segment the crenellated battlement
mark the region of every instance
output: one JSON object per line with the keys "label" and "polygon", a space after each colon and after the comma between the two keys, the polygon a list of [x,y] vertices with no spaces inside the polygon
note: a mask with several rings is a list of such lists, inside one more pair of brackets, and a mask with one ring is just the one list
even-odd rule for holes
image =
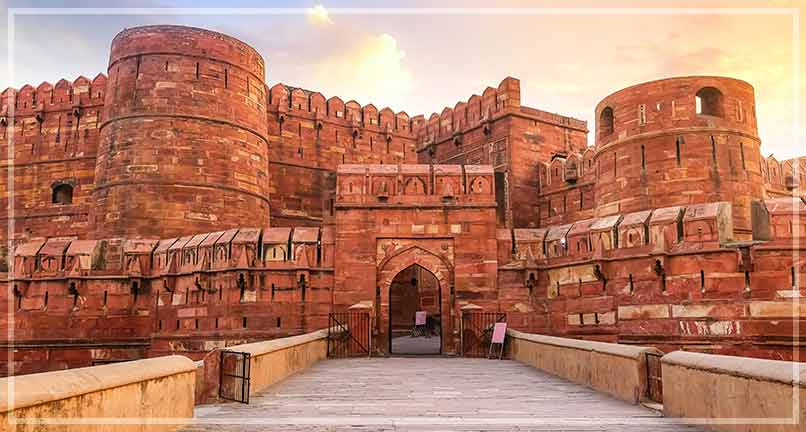
{"label": "crenellated battlement", "polygon": [[520,88],[520,80],[512,77],[507,77],[496,88],[487,87],[481,95],[474,94],[466,101],[457,102],[453,108],[445,107],[440,114],[432,113],[423,127],[418,132],[418,149],[423,150],[432,145],[437,145],[444,141],[453,139],[455,143],[461,140],[461,135],[477,128],[488,126],[499,117],[509,114],[519,115],[537,121],[576,129],[587,133],[587,122],[569,117],[532,108],[521,105]]}
{"label": "crenellated battlement", "polygon": [[321,93],[279,83],[273,86],[267,91],[268,97],[268,112],[282,119],[286,115],[299,116],[316,122],[315,128],[321,129],[325,122],[340,126],[362,129],[376,133],[382,133],[409,136],[415,135],[420,122],[413,121],[411,117],[404,111],[396,113],[387,106],[379,111],[373,104],[361,106],[357,101],[351,100],[345,103],[342,98],[335,96],[326,99]]}
{"label": "crenellated battlement", "polygon": [[62,79],[57,82],[55,86],[48,82],[43,82],[35,88],[31,85],[25,85],[18,90],[13,88],[8,88],[1,93],[0,117],[7,117],[11,115],[12,109],[16,117],[40,114],[53,111],[63,111],[77,108],[102,105],[104,100],[107,82],[107,75],[99,74],[92,80],[80,75],[72,82]]}
{"label": "crenellated battlement", "polygon": [[587,122],[522,105],[520,81],[511,77],[427,118],[283,84],[267,85],[262,55],[242,41],[215,32],[179,26],[147,26],[122,31],[112,42],[107,74],[5,90],[0,96],[0,153],[14,152],[0,167],[14,168],[14,193],[0,194],[0,206],[13,208],[12,250],[0,247],[0,300],[13,308],[15,344],[12,372],[25,373],[177,353],[199,358],[230,343],[287,336],[326,327],[330,311],[369,310],[373,316],[372,347],[387,354],[391,337],[408,327],[415,310],[426,310],[441,322],[442,353],[453,353],[459,345],[461,316],[471,310],[505,313],[512,328],[539,333],[763,357],[788,358],[804,341],[790,335],[794,316],[804,316],[806,269],[794,253],[806,232],[806,158],[781,161],[761,155],[752,85],[724,77],[677,77],[640,84],[607,95],[596,108],[596,146],[587,146]]}

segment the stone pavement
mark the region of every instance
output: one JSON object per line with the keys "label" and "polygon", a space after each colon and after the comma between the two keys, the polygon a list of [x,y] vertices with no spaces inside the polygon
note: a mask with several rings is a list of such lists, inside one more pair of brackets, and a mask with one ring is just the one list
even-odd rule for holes
{"label": "stone pavement", "polygon": [[219,431],[488,431],[530,430],[661,431],[695,431],[699,429],[682,425],[674,420],[661,417],[656,411],[621,401],[513,361],[454,358],[366,358],[323,361],[252,398],[250,405],[227,403],[196,408],[197,424],[186,428],[184,432]]}
{"label": "stone pavement", "polygon": [[438,335],[428,338],[421,336],[417,337],[405,336],[391,338],[391,352],[397,355],[440,355],[441,339]]}

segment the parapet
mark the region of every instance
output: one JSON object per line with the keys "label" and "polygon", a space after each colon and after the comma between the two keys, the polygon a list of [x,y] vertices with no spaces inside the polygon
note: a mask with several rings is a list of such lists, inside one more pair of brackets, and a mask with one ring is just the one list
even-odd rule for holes
{"label": "parapet", "polygon": [[345,103],[339,96],[334,96],[327,99],[319,92],[294,87],[281,83],[277,83],[268,90],[268,111],[276,115],[283,121],[285,115],[290,115],[308,118],[315,121],[317,128],[322,128],[322,122],[328,122],[354,128],[357,134],[359,129],[364,129],[378,133],[393,133],[401,135],[413,136],[415,129],[418,125],[412,122],[412,118],[404,111],[396,113],[389,107],[385,107],[379,111],[372,103],[362,107],[358,102],[352,100]]}
{"label": "parapet", "polygon": [[596,148],[601,149],[612,143],[643,134],[671,129],[694,128],[726,129],[743,132],[751,137],[757,137],[754,91],[753,87],[745,81],[726,77],[704,76],[689,76],[663,79],[635,85],[618,91],[604,98],[596,107]]}
{"label": "parapet", "polygon": [[18,90],[11,88],[4,90],[0,99],[0,118],[8,118],[13,107],[15,116],[25,116],[45,113],[51,111],[76,110],[80,114],[81,107],[103,105],[107,82],[107,75],[99,74],[91,80],[81,75],[71,82],[64,79],[59,80],[55,86],[48,82],[42,82],[35,88],[29,84],[22,87]]}
{"label": "parapet", "polygon": [[[527,263],[543,263],[558,259],[571,261],[597,259],[619,252],[646,255],[653,253],[682,253],[706,249],[716,249],[733,242],[731,204],[724,202],[714,202],[683,207],[679,206],[594,218],[563,225],[555,225],[542,229],[521,229],[501,230],[497,233],[498,242],[514,242],[511,247],[515,260]],[[774,208],[770,212],[770,218],[778,224],[777,232],[788,228],[788,219],[775,219],[784,214],[792,216],[791,200],[779,211],[775,205],[784,205],[783,199],[768,202],[767,206]],[[806,204],[799,200],[799,211],[806,213]],[[785,231],[775,236],[786,236],[791,231]],[[801,232],[806,232],[805,222]]]}
{"label": "parapet", "polygon": [[481,127],[497,118],[507,114],[516,114],[531,118],[538,121],[574,128],[587,132],[587,122],[531,108],[521,106],[520,80],[512,77],[506,77],[496,88],[487,87],[481,95],[474,94],[466,101],[460,101],[452,108],[446,107],[438,114],[433,112],[423,127],[416,129],[418,136],[417,148],[422,150],[433,144],[454,138],[470,130]]}
{"label": "parapet", "polygon": [[354,165],[339,165],[337,172],[337,180],[336,205],[406,205],[413,206],[467,204],[491,205],[495,203],[494,188],[494,174],[492,166],[481,165]]}
{"label": "parapet", "polygon": [[[101,275],[124,276],[132,280],[151,278],[170,278],[174,276],[189,274],[201,275],[215,270],[288,269],[332,268],[334,241],[332,228],[307,227],[287,228],[253,228],[246,227],[169,239],[119,239],[77,240],[69,238],[34,239],[17,245],[11,254],[14,264],[14,273],[9,275],[11,280],[22,282],[45,278],[83,279]],[[110,267],[109,262],[120,262],[124,265]],[[197,281],[204,286],[203,277]],[[111,247],[120,243],[120,248]]]}
{"label": "parapet", "polygon": [[123,30],[113,38],[109,62],[110,68],[122,59],[140,56],[167,53],[205,58],[242,68],[262,81],[265,70],[265,64],[260,54],[253,48],[247,44],[231,36],[205,29],[186,26],[166,25],[153,25],[136,27]]}

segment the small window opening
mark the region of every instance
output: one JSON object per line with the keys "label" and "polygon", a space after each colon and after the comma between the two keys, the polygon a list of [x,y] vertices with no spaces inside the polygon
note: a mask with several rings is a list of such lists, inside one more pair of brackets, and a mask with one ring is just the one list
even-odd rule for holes
{"label": "small window opening", "polygon": [[281,327],[281,317],[277,317],[276,320],[276,327],[279,328]]}
{"label": "small window opening", "polygon": [[247,317],[242,317],[242,326],[243,328],[247,328]]}
{"label": "small window opening", "polygon": [[740,155],[741,159],[742,169],[746,169],[746,165],[744,149],[743,143],[740,143]]}
{"label": "small window opening", "polygon": [[645,146],[643,145],[641,145],[641,162],[642,170],[646,170],[646,163],[645,150]]}
{"label": "small window opening", "polygon": [[600,114],[600,137],[604,137],[609,135],[614,132],[614,115],[612,107],[605,107]]}
{"label": "small window opening", "polygon": [[705,278],[704,271],[702,270],[700,270],[700,276],[701,288],[701,292],[704,293],[705,291]]}
{"label": "small window opening", "polygon": [[615,152],[612,154],[614,155],[613,160],[613,167],[614,165],[613,172],[614,176],[617,176],[617,153]]}
{"label": "small window opening", "polygon": [[715,165],[716,165],[717,161],[717,156],[716,141],[714,135],[710,136],[712,155],[712,159]]}
{"label": "small window opening", "polygon": [[797,288],[798,285],[797,278],[796,270],[794,266],[792,266],[791,269],[791,284],[793,288]]}
{"label": "small window opening", "polygon": [[722,102],[723,98],[722,94],[718,89],[711,87],[706,87],[701,89],[697,92],[695,98],[696,110],[696,114],[723,117]]}
{"label": "small window opening", "polygon": [[54,187],[52,191],[52,203],[55,204],[65,205],[72,204],[73,198],[73,187],[68,184],[59,184]]}
{"label": "small window opening", "polygon": [[239,297],[241,302],[245,301],[244,300],[245,295],[246,285],[245,279],[243,273],[240,273],[238,279],[237,284],[239,288]]}
{"label": "small window opening", "polygon": [[630,294],[633,294],[634,292],[634,285],[633,278],[632,274],[629,274],[628,278],[629,282],[629,290]]}

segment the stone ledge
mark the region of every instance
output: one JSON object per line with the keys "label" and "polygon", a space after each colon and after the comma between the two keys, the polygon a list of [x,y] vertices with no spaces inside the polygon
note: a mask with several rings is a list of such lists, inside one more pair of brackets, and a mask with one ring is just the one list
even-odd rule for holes
{"label": "stone ledge", "polygon": [[245,352],[253,356],[259,356],[282,350],[296,346],[305,344],[313,341],[327,338],[328,329],[320,330],[300,335],[261,342],[252,343],[228,347],[224,350],[232,351]]}
{"label": "stone ledge", "polygon": [[0,388],[7,389],[12,379],[15,390],[13,399],[7,391],[0,393],[0,413],[34,406],[145,381],[195,371],[196,364],[187,357],[176,355],[168,356],[120,363],[11,377],[0,379]]}
{"label": "stone ledge", "polygon": [[660,351],[654,348],[593,341],[589,341],[534,334],[524,333],[516,330],[508,329],[507,334],[511,337],[518,339],[565,348],[570,348],[613,355],[626,358],[635,359],[646,353],[660,353]]}
{"label": "stone ledge", "polygon": [[676,351],[663,356],[661,360],[664,365],[675,365],[708,372],[723,374],[763,381],[776,382],[806,388],[806,364],[784,361],[761,359],[733,356],[707,354],[681,351]]}

